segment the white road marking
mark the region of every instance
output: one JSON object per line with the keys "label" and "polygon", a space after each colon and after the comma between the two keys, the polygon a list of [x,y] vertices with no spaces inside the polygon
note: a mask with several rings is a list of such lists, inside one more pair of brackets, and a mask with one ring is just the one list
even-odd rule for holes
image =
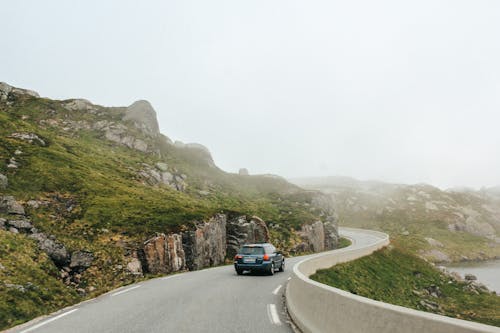
{"label": "white road marking", "polygon": [[162,277],[161,280],[166,280],[176,277],[180,276],[180,274],[174,274],[176,275],[165,276],[167,277]]}
{"label": "white road marking", "polygon": [[280,322],[279,316],[277,312],[276,305],[274,304],[268,304],[267,307],[269,320],[270,320],[272,324],[279,325],[281,325],[281,320]]}
{"label": "white road marking", "polygon": [[141,285],[136,285],[138,286],[134,286],[124,290],[122,290],[111,295],[112,297],[115,296],[125,293],[137,288],[141,287]]}
{"label": "white road marking", "polygon": [[24,333],[32,331],[39,328],[44,325],[61,318],[74,312],[78,310],[79,309],[75,309],[68,311],[57,316],[40,323],[29,328],[25,330],[21,331],[21,333]]}
{"label": "white road marking", "polygon": [[291,280],[291,277],[288,277],[287,279],[288,281]]}
{"label": "white road marking", "polygon": [[279,285],[272,293],[275,295],[277,295],[282,286],[283,285]]}

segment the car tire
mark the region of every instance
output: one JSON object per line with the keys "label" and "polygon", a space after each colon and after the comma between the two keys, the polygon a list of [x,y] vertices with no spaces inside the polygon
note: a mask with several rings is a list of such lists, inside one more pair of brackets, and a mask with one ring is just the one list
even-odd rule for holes
{"label": "car tire", "polygon": [[243,274],[243,270],[239,269],[236,269],[237,276],[238,275],[242,275]]}
{"label": "car tire", "polygon": [[282,272],[285,270],[285,262],[283,259],[282,262],[280,266],[279,271]]}
{"label": "car tire", "polygon": [[270,274],[268,275],[274,275],[275,271],[275,269],[274,262],[271,262],[271,265],[268,273]]}

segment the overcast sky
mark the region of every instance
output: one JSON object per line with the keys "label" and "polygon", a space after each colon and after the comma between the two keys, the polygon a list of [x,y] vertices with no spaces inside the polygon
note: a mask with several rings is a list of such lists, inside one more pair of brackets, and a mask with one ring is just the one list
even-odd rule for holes
{"label": "overcast sky", "polygon": [[174,140],[202,143],[210,149],[217,164],[226,171],[234,172],[244,166],[252,173],[273,173],[288,177],[338,175],[405,183],[425,182],[442,187],[463,185],[474,187],[500,185],[500,0],[342,1],[243,0],[115,1],[2,1],[1,10],[0,81],[38,91],[43,96],[54,98],[82,97],[106,106],[128,105],[138,99],[148,99],[157,111],[162,132]]}

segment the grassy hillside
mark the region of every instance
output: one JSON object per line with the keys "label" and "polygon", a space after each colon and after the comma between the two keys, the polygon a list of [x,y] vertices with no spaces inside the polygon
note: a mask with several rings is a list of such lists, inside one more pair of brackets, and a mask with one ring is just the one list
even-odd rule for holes
{"label": "grassy hillside", "polygon": [[354,179],[341,177],[327,177],[323,178],[300,179],[293,181],[306,188],[319,190],[330,195],[340,218],[340,225],[381,230],[389,233],[392,239],[399,240],[405,247],[434,262],[443,262],[469,260],[481,260],[500,256],[500,196],[496,195],[494,189],[478,191],[459,189],[444,191],[426,184],[409,185],[393,184],[371,181],[358,181]]}
{"label": "grassy hillside", "polygon": [[452,277],[443,273],[422,259],[402,247],[397,241],[393,246],[376,252],[372,255],[347,263],[337,265],[329,269],[320,270],[310,278],[315,280],[350,292],[358,295],[385,302],[415,309],[483,323],[493,325],[500,326],[500,297],[470,282],[456,280]]}
{"label": "grassy hillside", "polygon": [[[196,221],[204,221],[220,211],[259,216],[270,225],[272,240],[284,250],[291,250],[298,236],[294,232],[301,224],[320,219],[321,209],[311,205],[315,194],[301,189],[276,176],[242,176],[223,172],[214,165],[208,152],[203,149],[188,148],[173,144],[163,135],[146,135],[132,120],[124,120],[125,108],[107,108],[77,101],[56,101],[20,93],[8,95],[8,99],[0,99],[0,173],[8,178],[8,186],[0,194],[12,196],[25,207],[27,214],[36,228],[64,244],[69,251],[84,250],[94,253],[94,261],[91,267],[82,273],[77,286],[66,286],[61,281],[61,272],[36,245],[36,241],[24,235],[0,230],[0,330],[61,307],[99,294],[140,278],[127,272],[125,259],[130,250],[157,232],[168,233],[191,229]],[[155,180],[159,173],[163,170],[170,183]],[[36,139],[22,138],[19,134],[36,134]],[[132,143],[140,149],[128,148]]]}

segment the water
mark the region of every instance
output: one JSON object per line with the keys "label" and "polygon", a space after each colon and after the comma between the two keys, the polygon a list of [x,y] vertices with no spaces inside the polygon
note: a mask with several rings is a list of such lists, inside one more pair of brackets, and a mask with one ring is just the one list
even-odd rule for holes
{"label": "water", "polygon": [[484,283],[489,289],[500,293],[500,259],[495,260],[480,262],[470,262],[454,264],[446,266],[449,271],[454,271],[459,273],[462,277],[466,274],[472,274],[476,276],[479,282]]}

